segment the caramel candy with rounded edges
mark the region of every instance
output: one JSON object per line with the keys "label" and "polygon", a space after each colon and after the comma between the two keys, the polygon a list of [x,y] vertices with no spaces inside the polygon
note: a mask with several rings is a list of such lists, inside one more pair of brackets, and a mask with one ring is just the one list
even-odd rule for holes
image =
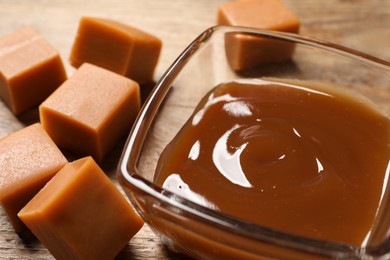
{"label": "caramel candy with rounded edges", "polygon": [[36,123],[7,136],[0,140],[0,201],[16,232],[22,232],[26,227],[16,215],[19,211],[67,162],[67,160],[39,123]]}
{"label": "caramel candy with rounded edges", "polygon": [[80,21],[76,38],[73,45],[70,57],[70,62],[73,66],[78,67],[83,63],[87,62],[107,69],[130,78],[140,83],[147,83],[153,81],[153,74],[158,61],[162,44],[161,40],[154,36],[138,29],[116,21],[115,20],[90,17],[83,17]]}
{"label": "caramel candy with rounded edges", "polygon": [[20,211],[18,215],[34,234],[48,249],[56,259],[113,259],[143,225],[143,221],[136,213],[111,181],[91,157],[85,157],[64,166],[42,190]]}
{"label": "caramel candy with rounded edges", "polygon": [[65,70],[61,59],[58,52],[38,33],[31,27],[26,27],[0,38],[0,97],[6,104],[14,114],[19,114],[38,105],[52,93],[66,78]]}
{"label": "caramel candy with rounded edges", "polygon": [[61,148],[83,155],[92,155],[96,161],[100,162],[110,149],[111,150],[118,140],[129,132],[133,122],[140,108],[140,91],[138,83],[115,73],[91,64],[85,63],[47,99],[40,105],[40,118],[43,126],[57,145]]}
{"label": "caramel candy with rounded edges", "polygon": [[[299,18],[288,9],[281,0],[238,0],[226,3],[219,6],[217,17],[217,24],[222,25],[242,26],[277,31],[295,33],[299,33],[300,22]],[[242,33],[228,33],[225,38],[227,58],[233,70],[240,71],[250,69],[267,64],[284,61],[290,59],[294,50],[294,44],[289,42],[265,37],[258,37]]]}

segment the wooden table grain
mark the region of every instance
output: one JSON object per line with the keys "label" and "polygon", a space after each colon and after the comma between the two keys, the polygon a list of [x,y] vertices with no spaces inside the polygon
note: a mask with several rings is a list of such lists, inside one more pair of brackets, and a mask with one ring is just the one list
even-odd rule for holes
{"label": "wooden table grain", "polygon": [[[0,36],[7,34],[27,25],[33,26],[59,51],[65,65],[69,77],[76,70],[67,62],[77,29],[79,20],[83,16],[95,16],[115,19],[144,30],[161,38],[163,42],[163,48],[155,75],[157,80],[180,53],[196,36],[209,27],[215,25],[216,15],[218,5],[227,1],[221,0],[141,0],[115,0],[109,1],[95,0],[0,0]],[[334,42],[381,58],[390,61],[390,1],[386,0],[285,0],[286,4],[302,19],[301,34]],[[21,237],[15,234],[4,213],[0,207],[0,259],[54,259],[47,249],[36,239],[30,233]],[[147,226],[144,226],[117,257],[117,259],[183,259],[187,257],[167,250]],[[38,120],[37,110],[30,111],[16,118],[0,100],[0,138]],[[115,171],[124,143],[124,138],[104,161],[102,167],[117,185],[115,178]]]}

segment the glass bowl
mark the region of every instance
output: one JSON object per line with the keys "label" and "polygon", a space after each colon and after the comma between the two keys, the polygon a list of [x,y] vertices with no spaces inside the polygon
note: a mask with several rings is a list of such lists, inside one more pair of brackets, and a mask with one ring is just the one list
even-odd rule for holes
{"label": "glass bowl", "polygon": [[[169,248],[196,258],[204,259],[211,258],[233,259],[280,258],[295,259],[312,258],[390,258],[390,207],[388,183],[389,166],[386,171],[380,206],[377,212],[373,229],[364,244],[357,245],[314,239],[251,223],[198,204],[153,183],[157,163],[161,153],[187,121],[202,98],[213,88],[221,83],[242,79],[267,77],[322,82],[355,91],[373,101],[382,113],[389,117],[390,113],[390,63],[353,50],[330,43],[293,34],[239,27],[217,26],[207,30],[196,38],[182,53],[159,80],[143,107],[129,136],[118,167],[118,179],[126,194],[135,208],[151,228]],[[254,41],[245,45],[233,45],[234,37],[250,38]],[[257,50],[266,58],[253,59]],[[236,54],[243,57],[244,61],[237,60]],[[249,60],[245,60],[245,53],[250,53]],[[260,41],[264,45],[256,45],[255,41]]]}

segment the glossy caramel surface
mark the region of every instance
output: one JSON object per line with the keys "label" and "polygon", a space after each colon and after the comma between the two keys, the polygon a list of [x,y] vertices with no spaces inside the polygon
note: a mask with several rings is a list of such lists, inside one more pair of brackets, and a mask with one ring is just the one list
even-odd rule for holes
{"label": "glossy caramel surface", "polygon": [[156,183],[197,203],[253,223],[308,237],[358,245],[363,244],[373,225],[384,189],[390,155],[390,120],[377,111],[367,99],[346,92],[334,86],[312,85],[305,83],[294,84],[260,80],[250,80],[223,84],[217,87],[203,99],[190,119],[161,155],[155,178]]}

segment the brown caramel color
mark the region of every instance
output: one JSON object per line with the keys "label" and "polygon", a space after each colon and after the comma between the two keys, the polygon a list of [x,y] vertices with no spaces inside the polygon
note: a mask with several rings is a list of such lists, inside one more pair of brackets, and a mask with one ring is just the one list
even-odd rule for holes
{"label": "brown caramel color", "polygon": [[[281,0],[239,0],[221,4],[218,10],[217,24],[222,25],[242,26],[263,29],[294,33],[298,33],[300,25],[300,19],[288,9]],[[253,68],[265,64],[283,61],[290,58],[294,49],[294,44],[271,39],[264,37],[256,37],[238,33],[231,33],[226,35],[225,39],[227,58],[233,70],[240,71]]]}
{"label": "brown caramel color", "polygon": [[155,179],[156,183],[197,203],[250,222],[307,237],[357,245],[361,245],[372,228],[381,198],[390,157],[390,120],[380,113],[365,99],[336,88],[299,83],[300,85],[255,80],[229,83],[219,86],[199,104],[194,114],[164,151],[159,162]]}
{"label": "brown caramel color", "polygon": [[18,215],[34,234],[48,249],[56,259],[113,259],[143,225],[142,219],[138,216],[108,177],[104,173],[91,157],[85,157],[67,165],[20,211]]}
{"label": "brown caramel color", "polygon": [[114,20],[89,17],[83,17],[80,21],[79,27],[70,56],[70,61],[73,66],[78,67],[85,62],[91,63],[110,70],[130,78],[140,83],[152,82],[155,68],[157,64],[162,44],[161,40],[154,36],[140,30]]}
{"label": "brown caramel color", "polygon": [[119,139],[129,132],[132,123],[137,115],[140,108],[140,92],[138,83],[115,73],[91,64],[85,63],[47,99],[40,105],[40,118],[43,126],[58,146],[74,152],[80,154],[93,156],[97,161],[101,162],[103,158],[113,147]]}
{"label": "brown caramel color", "polygon": [[16,132],[0,140],[0,201],[11,222],[11,223],[17,233],[27,228],[16,215],[19,211],[67,162],[66,159],[39,123],[37,123]]}
{"label": "brown caramel color", "polygon": [[1,38],[0,39],[0,97],[15,114],[19,114],[33,107],[38,105],[54,91],[66,78],[64,67],[58,52],[39,34],[32,27],[26,27]]}

